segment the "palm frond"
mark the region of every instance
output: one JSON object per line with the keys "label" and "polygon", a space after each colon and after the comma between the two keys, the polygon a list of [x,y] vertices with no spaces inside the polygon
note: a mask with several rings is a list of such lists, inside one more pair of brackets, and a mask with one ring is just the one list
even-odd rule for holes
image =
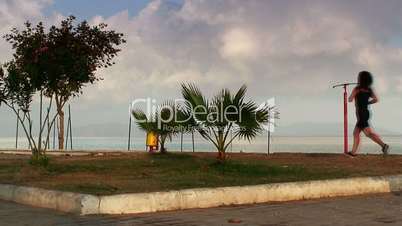
{"label": "palm frond", "polygon": [[[250,101],[248,102],[243,104],[241,108],[239,120],[238,119],[237,124],[239,127],[239,136],[240,138],[250,140],[256,136],[260,133],[262,129],[262,125],[261,124],[257,119],[257,106],[254,102]],[[260,114],[262,115],[262,111]]]}
{"label": "palm frond", "polygon": [[247,86],[245,85],[243,85],[237,92],[234,97],[233,100],[233,104],[239,106],[243,103],[244,98],[247,91]]}
{"label": "palm frond", "polygon": [[149,119],[145,113],[141,110],[137,109],[138,110],[133,110],[132,113],[133,117],[136,119],[135,121],[138,127],[143,130],[147,132],[152,132],[150,131],[156,132],[157,130],[157,126],[155,121],[152,121],[152,119]]}
{"label": "palm frond", "polygon": [[187,101],[186,104],[187,110],[193,112],[193,117],[194,115],[195,120],[204,121],[206,121],[209,108],[209,106],[208,102],[199,89],[193,84],[182,84],[182,92],[183,98]]}
{"label": "palm frond", "polygon": [[[237,137],[241,139],[251,140],[263,131],[263,125],[269,122],[270,114],[269,108],[265,106],[259,108],[256,103],[251,101],[245,102],[245,96],[247,88],[244,84],[233,96],[228,89],[223,89],[208,102],[199,89],[193,84],[182,84],[182,95],[187,102],[184,110],[179,113],[182,117],[188,118],[187,124],[194,125],[202,137],[212,142],[219,151],[224,153],[229,144]],[[236,134],[230,139],[227,137],[231,129]],[[202,108],[205,112],[198,111],[197,107]]]}

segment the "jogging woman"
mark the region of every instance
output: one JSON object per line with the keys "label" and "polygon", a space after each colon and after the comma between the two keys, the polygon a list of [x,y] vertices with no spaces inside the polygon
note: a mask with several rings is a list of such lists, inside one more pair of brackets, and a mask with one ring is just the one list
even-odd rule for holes
{"label": "jogging woman", "polygon": [[348,155],[352,156],[356,156],[357,151],[360,144],[360,133],[363,131],[365,135],[376,143],[381,146],[383,154],[387,155],[389,150],[389,146],[382,141],[380,137],[370,126],[369,122],[370,116],[370,112],[368,108],[369,105],[374,104],[378,102],[377,96],[371,87],[373,80],[371,73],[366,71],[361,71],[358,76],[358,85],[354,89],[349,98],[349,102],[355,101],[356,113],[357,118],[357,122],[353,132],[354,140],[352,151],[347,153]]}

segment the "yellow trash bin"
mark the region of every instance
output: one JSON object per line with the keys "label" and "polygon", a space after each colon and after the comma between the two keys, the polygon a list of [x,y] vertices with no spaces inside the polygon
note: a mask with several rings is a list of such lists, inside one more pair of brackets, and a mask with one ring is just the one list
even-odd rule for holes
{"label": "yellow trash bin", "polygon": [[146,145],[148,149],[148,151],[152,152],[153,151],[158,150],[159,146],[158,141],[158,137],[157,133],[150,131],[152,132],[147,132],[146,141]]}

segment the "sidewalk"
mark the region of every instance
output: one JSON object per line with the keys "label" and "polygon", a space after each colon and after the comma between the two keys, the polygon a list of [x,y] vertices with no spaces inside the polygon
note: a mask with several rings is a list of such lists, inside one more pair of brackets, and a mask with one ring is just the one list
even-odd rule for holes
{"label": "sidewalk", "polygon": [[68,226],[77,225],[97,225],[104,226],[108,225],[115,226],[148,225],[156,226],[157,225],[193,226],[203,225],[208,226],[219,225],[262,225],[260,226],[277,225],[281,226],[290,225],[310,226],[315,225],[402,225],[402,196],[400,193],[382,195],[353,197],[332,199],[285,203],[232,207],[228,207],[194,210],[180,211],[148,214],[113,216],[86,216],[82,217],[61,213],[51,210],[30,207],[12,203],[0,201],[0,226],[14,226],[30,225],[34,226],[39,225],[43,226],[58,225]]}

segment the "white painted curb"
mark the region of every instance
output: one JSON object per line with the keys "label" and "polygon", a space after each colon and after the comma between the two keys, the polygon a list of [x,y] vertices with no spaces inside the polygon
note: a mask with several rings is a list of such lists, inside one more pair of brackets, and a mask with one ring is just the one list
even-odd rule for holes
{"label": "white painted curb", "polygon": [[66,212],[76,213],[85,215],[88,214],[97,214],[99,209],[99,197],[93,195],[89,195],[67,192],[49,190],[38,188],[28,187],[9,185],[0,185],[0,199],[33,206],[53,209],[61,211]]}
{"label": "white painted curb", "polygon": [[356,178],[287,183],[282,183],[263,185],[230,187],[210,188],[189,189],[165,192],[141,193],[125,194],[106,196],[97,196],[80,194],[67,192],[53,191],[37,188],[22,187],[11,185],[0,185],[0,199],[41,207],[54,209],[65,212],[71,212],[84,215],[89,214],[121,214],[144,213],[162,211],[182,210],[183,209],[216,207],[221,206],[298,200],[357,195],[379,193],[385,193],[402,190],[402,174],[397,176]]}
{"label": "white painted curb", "polygon": [[391,192],[390,185],[385,178],[355,178],[351,179],[346,179],[315,181],[305,182],[283,183],[263,185],[215,188],[195,189],[190,189],[167,192],[141,193],[135,194],[127,194],[107,196],[100,196],[99,214],[117,214],[140,213],[174,210],[197,208],[205,208],[221,206],[286,201],[322,198],[328,197],[345,196],[376,193],[384,193]]}

